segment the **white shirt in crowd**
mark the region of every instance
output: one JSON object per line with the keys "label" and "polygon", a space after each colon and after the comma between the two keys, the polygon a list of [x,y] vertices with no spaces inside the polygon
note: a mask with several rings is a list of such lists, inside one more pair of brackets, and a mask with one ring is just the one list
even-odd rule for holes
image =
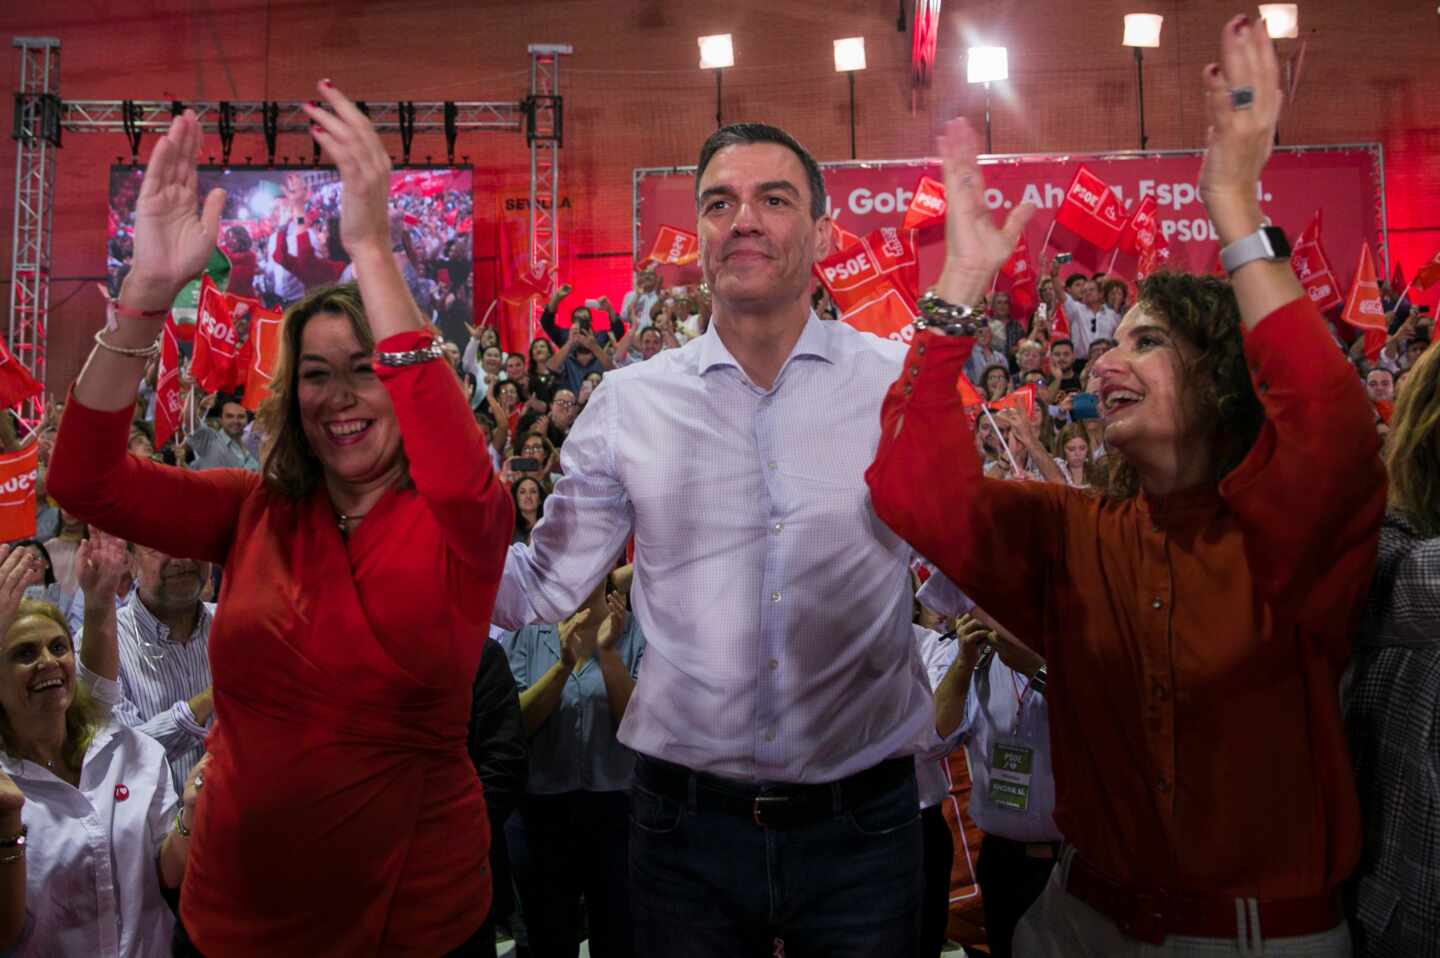
{"label": "white shirt in crowd", "polygon": [[[172,767],[175,787],[180,792],[188,772],[203,757],[209,724],[199,725],[187,701],[211,686],[208,642],[216,606],[203,602],[192,637],[184,643],[171,639],[168,627],[157,620],[133,589],[129,600],[117,610],[116,622],[120,667],[118,687],[120,694],[112,713],[120,724],[135,728],[160,742]],[[79,663],[76,670],[81,680],[91,687],[104,680]],[[77,652],[83,642],[83,633],[76,633]]]}
{"label": "white shirt in crowd", "polygon": [[832,782],[899,755],[914,755],[934,743],[933,701],[913,642],[907,546],[874,516],[864,478],[879,441],[881,401],[901,368],[905,347],[811,315],[771,389],[751,383],[713,329],[687,345],[606,375],[562,447],[563,473],[528,546],[512,545],[493,618],[504,629],[561,620],[579,606],[635,535],[634,612],[649,645],[618,736],[632,750],[693,769],[747,781]]}
{"label": "white shirt in crowd", "polygon": [[[96,733],[83,759],[79,788],[73,787],[41,766],[0,752],[0,767],[26,795],[21,818],[27,827],[25,923],[17,944],[6,954],[108,958],[163,958],[170,954],[175,921],[161,894],[157,865],[158,851],[175,818],[179,802],[162,745],[137,731],[108,720]],[[96,698],[109,704],[119,699],[118,687],[103,680],[94,688]]]}
{"label": "white shirt in crowd", "polygon": [[[622,319],[627,325],[634,324],[639,329],[651,325],[651,311],[655,303],[659,301],[661,291],[657,289],[646,293],[640,293],[632,288],[623,298],[621,307],[619,312]],[[631,308],[632,304],[637,304],[637,308],[632,318]]]}
{"label": "white shirt in crowd", "polygon": [[1070,338],[1074,346],[1075,355],[1083,358],[1088,355],[1089,345],[1098,339],[1114,339],[1115,331],[1121,320],[1121,316],[1107,305],[1102,304],[1099,308],[1094,310],[1066,294],[1064,304],[1070,324]]}
{"label": "white shirt in crowd", "polygon": [[[966,700],[966,711],[957,733],[966,746],[972,785],[969,807],[970,817],[982,831],[1018,842],[1057,842],[1063,840],[1054,821],[1055,789],[1050,753],[1047,705],[1043,695],[1030,687],[1027,679],[1004,664],[998,655],[983,656],[972,677]],[[976,604],[941,573],[935,573],[916,591],[916,600],[924,607],[945,616],[964,615]],[[1014,759],[1025,771],[996,770],[997,760]]]}

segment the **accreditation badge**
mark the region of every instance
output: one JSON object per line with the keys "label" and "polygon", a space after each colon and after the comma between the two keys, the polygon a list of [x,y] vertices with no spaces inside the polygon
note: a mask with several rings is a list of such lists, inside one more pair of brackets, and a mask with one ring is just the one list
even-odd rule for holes
{"label": "accreditation badge", "polygon": [[988,795],[991,802],[1002,808],[1023,812],[1029,809],[1034,752],[1033,748],[1024,745],[995,742],[992,746]]}

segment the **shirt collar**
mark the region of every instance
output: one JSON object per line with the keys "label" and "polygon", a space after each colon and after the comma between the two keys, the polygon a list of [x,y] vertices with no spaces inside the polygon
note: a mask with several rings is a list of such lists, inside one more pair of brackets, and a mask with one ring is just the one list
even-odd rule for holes
{"label": "shirt collar", "polygon": [[[133,587],[126,603],[131,610],[138,631],[162,641],[170,641],[170,628],[158,620],[141,599],[138,592],[138,587]],[[195,627],[190,637],[190,641],[203,637],[208,634],[211,614],[205,602],[201,601]]]}
{"label": "shirt collar", "polygon": [[[791,361],[801,357],[816,358],[831,364],[835,363],[833,333],[812,309],[799,337],[776,379],[777,384]],[[697,358],[699,371],[702,376],[717,367],[730,366],[739,369],[740,365],[726,347],[718,334],[716,324],[712,321],[706,331],[697,341]]]}

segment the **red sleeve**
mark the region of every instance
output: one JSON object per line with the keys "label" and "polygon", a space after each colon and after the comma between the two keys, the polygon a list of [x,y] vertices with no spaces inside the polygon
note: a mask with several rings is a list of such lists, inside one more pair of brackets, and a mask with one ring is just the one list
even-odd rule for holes
{"label": "red sleeve", "polygon": [[[288,249],[288,240],[289,226],[277,233],[272,258],[275,263],[294,275],[299,276],[300,264],[296,257],[291,256]],[[297,238],[297,249],[299,242]]]}
{"label": "red sleeve", "polygon": [[113,412],[98,412],[82,405],[71,392],[52,454],[47,480],[48,493],[67,510],[110,534],[175,555],[220,563],[227,559],[243,502],[261,484],[258,475],[237,469],[191,471],[155,463],[129,454],[127,449],[133,411],[130,407]]}
{"label": "red sleeve", "polygon": [[1047,594],[1045,583],[1063,553],[1063,488],[1046,483],[985,480],[956,384],[972,351],[973,340],[922,332],[911,347],[900,378],[891,386],[882,408],[882,432],[876,458],[865,475],[876,514],[992,616],[1030,644],[1044,644],[1040,604],[1034,597]]}
{"label": "red sleeve", "polygon": [[[500,576],[514,526],[513,502],[493,471],[487,441],[465,399],[457,376],[446,362],[431,361],[400,367],[377,364],[379,376],[389,391],[415,487],[440,522],[451,551],[478,576]],[[430,346],[430,334],[418,331],[393,335],[376,345],[379,352],[401,352]]]}
{"label": "red sleeve", "polygon": [[1305,296],[1271,313],[1244,337],[1254,387],[1266,413],[1266,423],[1246,460],[1221,482],[1220,492],[1241,523],[1252,573],[1262,593],[1273,598],[1295,593],[1310,610],[1322,615],[1330,611],[1327,600],[1352,591],[1333,576],[1369,581],[1386,500],[1386,474],[1380,459],[1374,411],[1354,370],[1333,343],[1316,308]]}

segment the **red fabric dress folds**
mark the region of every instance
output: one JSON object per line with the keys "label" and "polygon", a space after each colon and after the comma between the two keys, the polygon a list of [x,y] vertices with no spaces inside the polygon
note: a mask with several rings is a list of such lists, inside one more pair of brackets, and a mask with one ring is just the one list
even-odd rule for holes
{"label": "red fabric dress folds", "polygon": [[[490,903],[489,836],[481,786],[465,750],[472,687],[513,524],[511,500],[492,472],[488,452],[452,371],[440,361],[399,368],[377,367],[393,401],[413,485],[389,491],[345,541],[323,487],[297,502],[266,488],[256,476],[239,470],[181,471],[126,454],[131,412],[97,413],[70,399],[54,450],[49,489],[67,508],[113,534],[178,555],[225,563],[223,587],[210,645],[217,721],[206,744],[214,757],[203,788],[182,895],[182,916],[199,949],[212,958],[263,955],[437,955],[460,945],[484,920]],[[406,350],[429,342],[422,333],[387,338],[381,350]]]}
{"label": "red fabric dress folds", "polygon": [[1307,297],[1276,310],[1245,336],[1245,353],[1267,421],[1246,460],[1221,481],[1164,497],[1105,498],[1055,484],[984,480],[956,384],[970,355],[972,340],[919,335],[882,409],[882,441],[867,477],[876,514],[999,620],[1037,646],[1046,658],[1058,826],[1091,865],[1129,889],[1203,899],[1297,899],[1329,894],[1354,871],[1360,848],[1361,822],[1338,704],[1338,687],[1373,570],[1387,486],[1371,406]]}

